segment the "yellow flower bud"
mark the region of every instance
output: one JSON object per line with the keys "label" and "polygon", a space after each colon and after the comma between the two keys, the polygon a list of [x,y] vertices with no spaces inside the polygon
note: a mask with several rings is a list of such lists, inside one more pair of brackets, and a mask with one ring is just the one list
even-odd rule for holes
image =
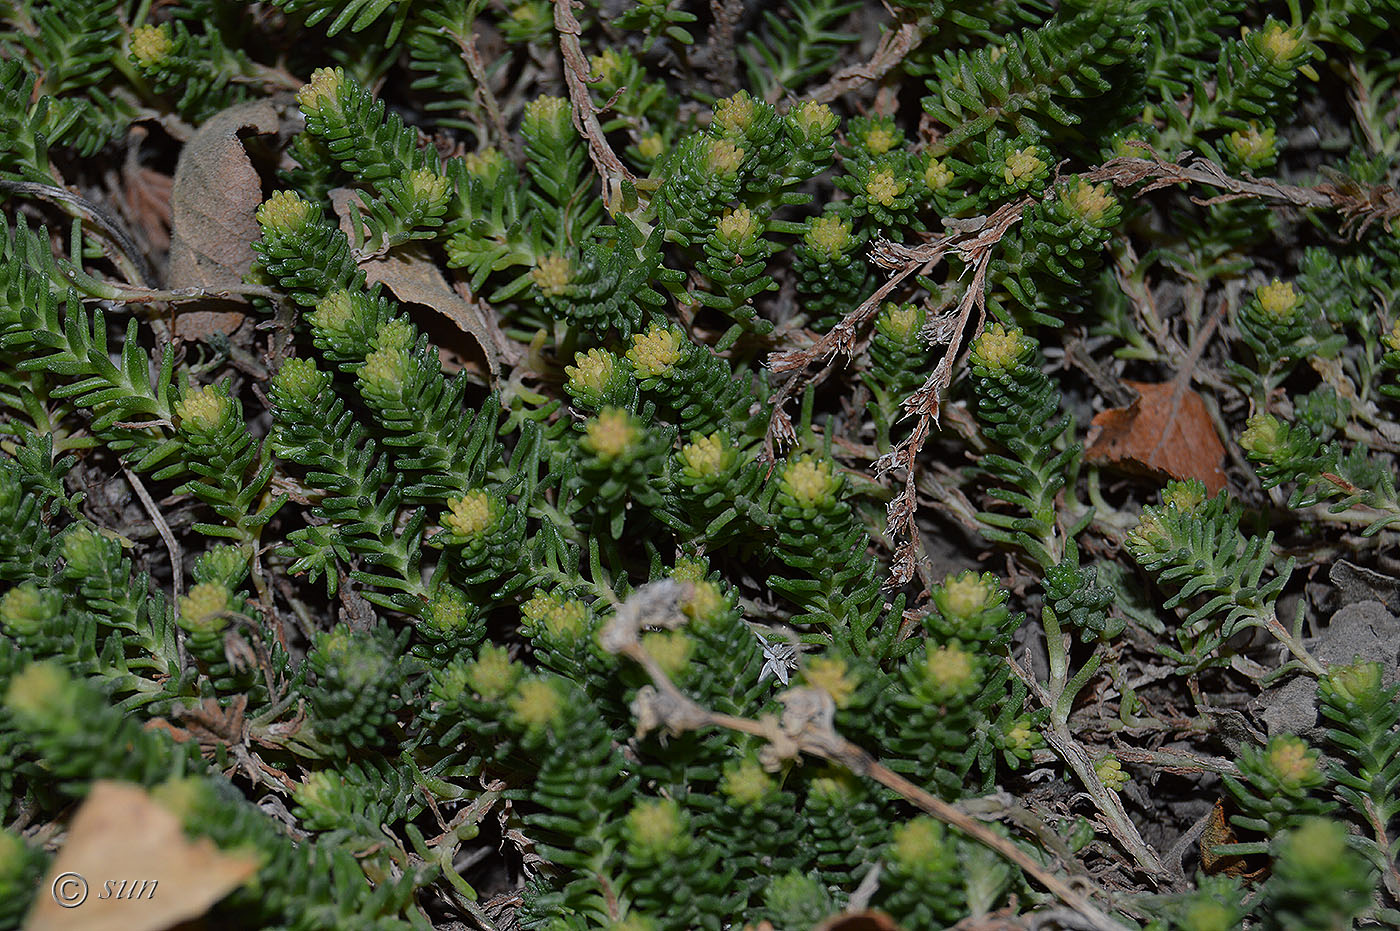
{"label": "yellow flower bud", "polygon": [[478,489],[468,492],[460,497],[451,497],[446,500],[450,510],[442,519],[443,526],[454,533],[464,537],[474,537],[484,533],[496,524],[499,516],[496,504],[485,491]]}
{"label": "yellow flower bud", "polygon": [[291,233],[298,229],[312,217],[312,206],[292,191],[277,191],[258,207],[255,214],[258,223],[264,230],[281,233]]}
{"label": "yellow flower bud", "polygon": [[643,634],[641,644],[667,675],[673,679],[682,674],[689,664],[694,645],[693,640],[682,631],[654,631]]}
{"label": "yellow flower bud", "polygon": [[469,666],[466,678],[467,682],[474,691],[485,700],[492,701],[497,700],[512,688],[522,672],[522,668],[510,660],[506,648],[489,644],[483,646],[476,661]]}
{"label": "yellow flower bud", "polygon": [[323,67],[315,70],[309,83],[303,86],[296,94],[296,99],[303,112],[309,114],[333,107],[338,107],[338,96],[344,81],[344,71],[340,68]]}
{"label": "yellow flower bud", "polygon": [[827,259],[834,259],[848,251],[853,244],[852,229],[851,223],[835,215],[812,218],[804,235],[804,241],[808,248]]}
{"label": "yellow flower bud", "polygon": [[752,125],[757,113],[757,103],[747,92],[741,90],[733,96],[717,101],[714,113],[714,124],[725,136],[742,137]]}
{"label": "yellow flower bud", "polygon": [[1119,760],[1110,754],[1097,761],[1095,765],[1095,773],[1103,784],[1112,791],[1120,791],[1130,780],[1130,775],[1123,769]]}
{"label": "yellow flower bud", "polygon": [[1293,319],[1300,298],[1290,283],[1285,283],[1276,278],[1271,282],[1257,289],[1255,295],[1260,310],[1270,317],[1285,323]]}
{"label": "yellow flower bud", "polygon": [[841,483],[840,475],[834,473],[830,462],[823,460],[816,460],[808,456],[803,456],[788,463],[781,473],[780,486],[801,508],[821,508],[834,502]]}
{"label": "yellow flower bud", "polygon": [[925,186],[931,191],[937,192],[947,189],[952,183],[954,179],[953,172],[937,158],[930,158],[924,170],[923,179]]}
{"label": "yellow flower bud", "polygon": [[684,825],[678,804],[672,799],[658,799],[640,802],[627,816],[627,831],[631,844],[644,851],[652,853],[662,853],[673,848],[682,835]]}
{"label": "yellow flower bud", "polygon": [[789,111],[788,118],[803,135],[808,137],[829,135],[836,127],[838,119],[828,106],[814,101],[806,101]]}
{"label": "yellow flower bud", "polygon": [[1028,341],[1020,329],[1014,328],[1008,329],[997,323],[985,329],[974,342],[971,355],[973,364],[979,364],[993,371],[1005,370],[1015,365],[1029,348]]}
{"label": "yellow flower bud", "polygon": [[230,602],[229,592],[225,586],[213,583],[205,582],[192,586],[188,593],[180,597],[179,604],[181,618],[191,624],[202,627],[211,625],[222,627],[222,616],[229,610]]}
{"label": "yellow flower bud", "polygon": [[808,684],[821,689],[829,694],[838,708],[848,707],[859,683],[859,678],[848,671],[846,662],[838,657],[817,657],[808,661],[803,670],[803,675]]}
{"label": "yellow flower bud", "polygon": [[867,181],[865,189],[867,195],[870,200],[885,207],[891,207],[897,198],[903,194],[908,185],[903,181],[896,179],[892,170],[888,168],[881,168],[873,173]]}
{"label": "yellow flower bud", "polygon": [[584,447],[605,461],[617,459],[631,450],[640,438],[641,428],[632,416],[625,410],[617,408],[606,408],[588,422],[585,427]]}
{"label": "yellow flower bud", "polygon": [[1047,168],[1046,163],[1039,157],[1036,146],[1029,146],[1018,151],[1014,151],[1006,157],[1003,172],[1003,178],[1006,184],[1023,187],[1032,182],[1037,174]]}
{"label": "yellow flower bud", "polygon": [[143,25],[133,30],[130,39],[130,47],[131,55],[142,68],[153,68],[166,58],[172,51],[174,44],[168,25],[163,24],[159,26]]}
{"label": "yellow flower bud", "polygon": [[708,170],[716,175],[723,177],[732,177],[737,173],[743,162],[745,155],[744,150],[728,140],[709,140],[705,163]]}
{"label": "yellow flower bud", "polygon": [[721,432],[717,431],[707,436],[699,435],[693,436],[692,442],[684,445],[679,455],[684,468],[693,478],[716,478],[723,474],[732,464],[735,458],[735,452]]}
{"label": "yellow flower bud", "polygon": [[727,766],[720,785],[721,790],[737,805],[754,805],[760,802],[776,788],[773,778],[764,771],[760,763],[752,757],[747,757],[736,765]]}
{"label": "yellow flower bud", "polygon": [[642,158],[648,161],[653,161],[662,155],[665,150],[665,143],[663,137],[658,133],[650,133],[642,136],[638,141],[637,149]]}
{"label": "yellow flower bud", "polygon": [[509,707],[516,721],[527,729],[547,727],[558,721],[564,710],[563,698],[556,687],[546,679],[532,678],[520,682],[515,693],[509,701]]}
{"label": "yellow flower bud", "polygon": [[544,295],[554,297],[564,295],[571,280],[572,272],[569,260],[561,253],[553,253],[539,259],[538,263],[531,273],[532,280]]}
{"label": "yellow flower bud", "polygon": [[681,357],[681,337],[670,328],[657,324],[644,333],[633,334],[633,347],[625,355],[640,378],[660,377],[668,375]]}
{"label": "yellow flower bud", "polygon": [[215,387],[201,386],[192,391],[175,404],[174,411],[181,422],[181,428],[209,433],[218,430],[228,411],[229,399]]}

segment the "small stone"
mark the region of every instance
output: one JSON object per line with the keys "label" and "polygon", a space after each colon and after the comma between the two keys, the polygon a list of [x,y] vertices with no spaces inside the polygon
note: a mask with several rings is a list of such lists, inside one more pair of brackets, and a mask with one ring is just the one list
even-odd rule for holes
{"label": "small stone", "polygon": [[[1346,605],[1337,611],[1318,637],[1308,639],[1305,643],[1310,652],[1326,666],[1346,665],[1357,659],[1382,663],[1384,685],[1388,687],[1400,682],[1400,620],[1379,601],[1367,600]],[[1318,725],[1317,682],[1309,676],[1299,676],[1263,693],[1251,703],[1251,710],[1265,723],[1269,736],[1287,733],[1297,734],[1315,746],[1322,742],[1325,728]]]}

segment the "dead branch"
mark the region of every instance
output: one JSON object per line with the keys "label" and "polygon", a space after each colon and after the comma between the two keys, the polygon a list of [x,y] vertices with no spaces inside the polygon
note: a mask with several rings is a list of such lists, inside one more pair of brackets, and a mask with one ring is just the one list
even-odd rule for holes
{"label": "dead branch", "polygon": [[[177,610],[183,590],[182,564],[183,552],[159,508],[138,476],[121,458],[117,456],[117,461],[162,539],[167,549],[172,571],[172,603]],[[183,633],[177,624],[176,632],[177,657],[182,670],[187,664]]]}
{"label": "dead branch", "polygon": [[474,27],[468,35],[462,35],[453,33],[452,37],[458,46],[463,60],[475,84],[476,95],[486,110],[493,131],[497,140],[497,144],[504,148],[510,147],[513,142],[498,102],[489,85],[488,76],[476,44],[477,37]]}
{"label": "dead branch", "polygon": [[713,21],[705,51],[708,62],[706,72],[725,93],[733,93],[738,87],[738,71],[736,30],[743,17],[744,7],[742,0],[709,0]]}
{"label": "dead branch", "polygon": [[806,99],[819,103],[829,103],[868,82],[877,81],[894,68],[923,41],[925,33],[916,23],[903,23],[898,30],[886,31],[869,61],[840,70],[830,80],[807,95]]}
{"label": "dead branch", "polygon": [[[643,586],[622,604],[600,632],[599,642],[607,651],[629,657],[646,671],[652,684],[639,690],[633,705],[639,736],[662,727],[672,735],[708,727],[721,727],[759,737],[766,742],[759,759],[773,771],[803,753],[831,761],[892,790],[937,819],[985,845],[1026,872],[1068,906],[1090,931],[1126,931],[1123,926],[1097,907],[1086,894],[1043,867],[1021,849],[957,807],[942,800],[879,763],[870,753],[841,737],[834,729],[835,704],[828,693],[820,689],[805,687],[790,689],[777,697],[784,709],[780,717],[769,715],[757,720],[715,712],[702,707],[679,690],[654,658],[641,645],[640,634],[643,627],[677,628],[686,622],[680,606],[693,590],[689,584],[666,579]],[[1093,889],[1085,880],[1078,883]]]}
{"label": "dead branch", "polygon": [[571,8],[573,0],[554,0],[555,16],[555,27],[558,32],[566,82],[572,104],[572,113],[575,126],[586,141],[590,158],[603,181],[603,197],[605,206],[611,213],[620,202],[621,182],[635,183],[636,177],[620,160],[607,141],[597,117],[597,111],[592,102],[587,85],[590,70],[580,45],[581,27]]}
{"label": "dead branch", "polygon": [[[913,529],[916,510],[916,460],[933,426],[939,423],[940,396],[952,381],[952,368],[974,307],[979,311],[978,332],[985,317],[985,284],[993,251],[1005,234],[1018,222],[1035,198],[1027,197],[1004,205],[986,219],[944,221],[950,233],[913,247],[878,239],[869,253],[874,263],[896,272],[866,300],[809,346],[770,353],[766,363],[776,373],[794,373],[776,392],[763,454],[772,462],[779,447],[796,441],[796,434],[785,406],[795,393],[813,380],[805,372],[818,359],[854,355],[860,346],[859,335],[887,297],[914,273],[926,274],[949,253],[957,256],[975,272],[954,312],[934,319],[924,331],[932,348],[944,347],[944,354],[924,384],[902,403],[905,414],[919,418],[910,434],[876,465],[876,478],[895,468],[906,469],[904,486],[887,508],[887,535],[897,542],[889,583],[895,587],[911,580],[917,563],[918,539]],[[1362,234],[1372,223],[1381,222],[1387,229],[1400,214],[1400,193],[1387,184],[1367,187],[1337,175],[1333,182],[1305,188],[1264,179],[1229,177],[1219,165],[1198,157],[1185,164],[1166,161],[1148,149],[1148,157],[1126,156],[1115,158],[1078,176],[1089,183],[1108,181],[1120,189],[1142,184],[1139,194],[1186,183],[1208,185],[1224,190],[1226,199],[1255,198],[1298,207],[1335,210],[1344,216],[1343,229]]]}

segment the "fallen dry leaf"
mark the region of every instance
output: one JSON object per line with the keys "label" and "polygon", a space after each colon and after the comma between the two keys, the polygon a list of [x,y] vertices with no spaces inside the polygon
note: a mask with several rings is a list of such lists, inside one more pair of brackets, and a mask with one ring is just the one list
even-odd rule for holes
{"label": "fallen dry leaf", "polygon": [[[272,101],[265,99],[232,106],[208,119],[182,150],[174,176],[172,198],[172,225],[167,286],[171,288],[200,287],[219,289],[240,285],[255,257],[250,245],[261,236],[254,212],[263,199],[261,181],[251,162],[239,134],[248,129],[257,134],[277,133],[281,123],[280,111]],[[246,316],[238,310],[186,310],[176,317],[175,335],[201,340],[216,332],[230,335],[242,324]]]}
{"label": "fallen dry leaf", "polygon": [[254,857],[222,854],[208,838],[188,839],[178,817],[137,785],[98,780],[75,815],[64,844],[46,876],[23,928],[27,931],[158,931],[202,915],[216,902],[253,876],[258,866]]}
{"label": "fallen dry leaf", "polygon": [[[383,256],[364,258],[359,263],[370,284],[382,282],[400,301],[424,305],[441,314],[462,332],[468,334],[481,346],[493,378],[500,375],[499,347],[491,328],[479,305],[465,300],[448,283],[434,260],[415,247],[403,246]],[[342,230],[351,235],[350,203],[356,199],[356,192],[345,188],[336,188],[329,193]]]}
{"label": "fallen dry leaf", "polygon": [[899,926],[885,913],[874,910],[842,913],[828,917],[816,926],[812,931],[900,931]]}
{"label": "fallen dry leaf", "polygon": [[1199,478],[1212,496],[1225,487],[1226,477],[1219,464],[1225,453],[1203,400],[1197,392],[1183,385],[1177,395],[1175,383],[1124,382],[1140,396],[1126,407],[1102,411],[1093,418],[1084,459],[1091,463],[1124,465],[1177,479]]}
{"label": "fallen dry leaf", "polygon": [[1199,854],[1204,872],[1211,875],[1222,874],[1241,877],[1250,882],[1267,875],[1267,868],[1261,868],[1251,871],[1245,857],[1231,854],[1221,855],[1214,851],[1218,845],[1238,843],[1239,839],[1228,823],[1224,800],[1218,797],[1199,841]]}
{"label": "fallen dry leaf", "polygon": [[149,134],[149,129],[138,124],[129,129],[127,154],[121,170],[121,197],[116,203],[135,234],[148,248],[149,254],[167,251],[170,245],[171,203],[173,192],[173,177],[142,164],[140,160],[141,143]]}

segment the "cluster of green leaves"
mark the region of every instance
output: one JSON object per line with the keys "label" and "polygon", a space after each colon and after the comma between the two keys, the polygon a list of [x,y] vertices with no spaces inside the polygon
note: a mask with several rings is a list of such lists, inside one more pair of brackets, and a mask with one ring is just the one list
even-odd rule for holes
{"label": "cluster of green leaves", "polygon": [[[835,730],[949,802],[991,793],[1037,766],[1063,766],[1149,878],[1159,869],[1117,794],[1131,778],[1110,754],[1095,762],[1074,727],[1089,684],[1111,674],[1118,683],[1147,633],[1201,712],[1189,732],[1214,740],[1201,696],[1203,673],[1252,667],[1240,633],[1257,627],[1292,655],[1269,675],[1318,675],[1327,757],[1293,737],[1244,750],[1227,784],[1241,841],[1222,853],[1272,857],[1274,874],[1251,901],[1239,883],[1202,876],[1193,891],[1118,903],[1154,928],[1346,927],[1359,915],[1392,922],[1400,797],[1394,693],[1373,663],[1323,669],[1302,640],[1305,603],[1288,624],[1277,617],[1293,559],[1278,556],[1259,493],[1213,496],[1194,480],[1169,485],[1134,521],[1104,497],[1097,468],[1085,486],[1071,327],[1092,326],[1098,341],[1077,349],[1167,372],[1207,354],[1223,418],[1246,423],[1240,443],[1264,491],[1295,484],[1285,510],[1364,529],[1373,539],[1400,516],[1394,479],[1400,244],[1382,222],[1353,242],[1317,214],[1309,249],[1273,248],[1286,231],[1270,207],[1258,202],[1200,202],[1179,191],[1147,198],[1114,173],[1086,170],[1113,157],[1203,153],[1231,174],[1303,176],[1297,114],[1350,92],[1356,118],[1324,140],[1352,179],[1330,187],[1375,222],[1399,171],[1394,0],[1248,8],[1242,2],[1066,0],[910,1],[888,7],[893,17],[874,64],[887,71],[874,107],[835,102],[867,74],[851,66],[872,6],[797,0],[759,16],[680,0],[580,4],[578,36],[549,1],[277,0],[275,17],[216,0],[16,0],[0,5],[0,198],[16,202],[0,233],[0,811],[7,822],[60,818],[99,776],[146,785],[195,831],[259,854],[256,882],[218,909],[230,922],[269,927],[429,928],[439,916],[487,918],[462,862],[497,808],[511,843],[527,853],[519,915],[526,928],[805,928],[855,900],[882,909],[911,931],[954,925],[1041,896],[1008,862],[839,767],[776,765],[760,740],[715,729],[636,737],[634,708],[646,679],[606,650],[598,632],[638,586],[669,577],[689,586],[682,629],[648,630],[640,648],[698,704],[735,719],[777,716],[789,684],[829,697]],[[106,159],[139,158],[140,122],[183,140],[226,106],[292,89],[303,124],[257,212],[249,310],[278,342],[260,361],[168,337],[102,197]],[[930,498],[1017,564],[1015,598],[991,573],[932,574],[891,593],[886,465],[921,434],[920,412],[954,409],[933,444],[974,455],[957,470],[923,454],[889,513]],[[451,364],[417,311],[370,278],[383,259],[432,270],[489,319],[473,330],[489,366]],[[839,389],[801,392],[802,414],[790,432],[774,429],[772,349],[809,347],[813,334],[841,327],[834,349],[855,358]],[[18,922],[48,856],[17,832],[0,831],[0,928]],[[879,242],[960,241],[877,309]],[[998,825],[1008,844],[1057,858],[1089,842],[1072,820]],[[128,484],[142,502],[142,517],[93,499],[94,475]],[[1126,642],[1125,604],[1167,592]],[[1049,669],[1012,661],[1013,641],[1024,632]],[[203,758],[176,722],[199,720]],[[32,217],[72,224],[65,244]],[[246,797],[288,814],[289,833]],[[1142,575],[1114,565],[1119,541]],[[1158,614],[1180,613],[1173,645]]]}

